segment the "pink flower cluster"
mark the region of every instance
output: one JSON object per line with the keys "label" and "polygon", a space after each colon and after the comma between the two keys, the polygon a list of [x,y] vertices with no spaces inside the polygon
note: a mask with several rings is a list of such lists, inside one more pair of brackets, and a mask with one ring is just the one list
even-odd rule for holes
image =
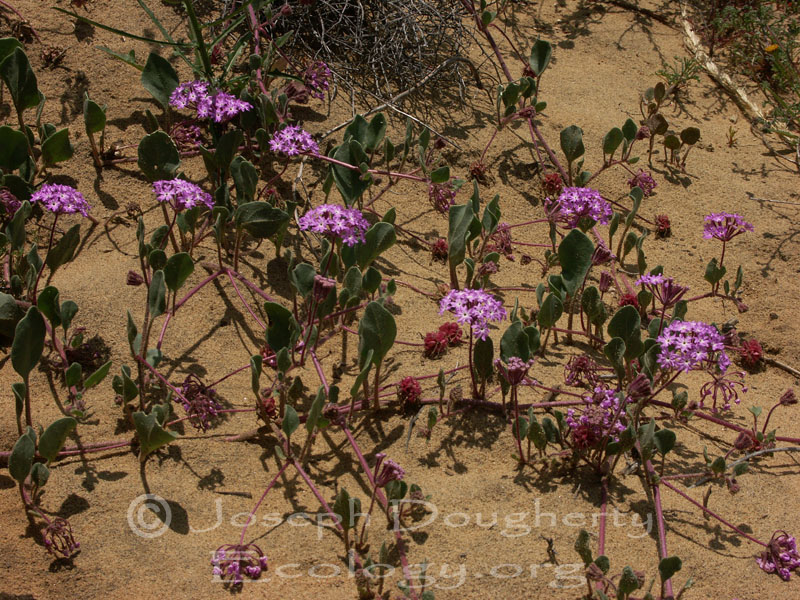
{"label": "pink flower cluster", "polygon": [[304,83],[312,95],[320,100],[324,100],[324,94],[329,88],[331,76],[331,72],[326,63],[321,61],[316,61],[307,69],[304,75]]}
{"label": "pink flower cluster", "polygon": [[301,230],[310,230],[314,232],[335,237],[340,237],[346,245],[352,246],[365,241],[364,233],[369,229],[369,224],[358,209],[346,208],[331,204],[324,204],[310,210],[297,221]]}
{"label": "pink flower cluster", "polygon": [[212,572],[214,576],[223,579],[227,579],[232,586],[238,586],[242,584],[244,574],[251,579],[258,579],[262,572],[267,569],[267,558],[256,544],[240,545],[228,544],[221,547],[215,551],[211,562],[213,567]]}
{"label": "pink flower cluster", "polygon": [[296,125],[289,125],[274,134],[269,143],[271,150],[275,152],[282,152],[289,156],[294,156],[305,153],[315,154],[319,154],[319,149],[318,145],[307,131]]}
{"label": "pink flower cluster", "polygon": [[584,397],[589,403],[579,414],[575,409],[571,408],[567,410],[566,422],[572,432],[573,442],[579,449],[585,449],[593,446],[602,441],[604,437],[610,436],[617,442],[618,434],[625,430],[626,426],[623,422],[624,412],[621,408],[620,399],[615,391],[598,384],[594,389],[593,393]]}
{"label": "pink flower cluster", "polygon": [[456,191],[449,183],[439,184],[431,183],[428,190],[429,200],[436,211],[442,214],[447,214],[451,206],[455,203]]}
{"label": "pink flower cluster", "polygon": [[740,215],[732,213],[722,212],[709,214],[704,219],[704,232],[703,237],[706,239],[717,239],[726,242],[739,235],[748,231],[752,232],[754,228],[752,224],[744,220]]}
{"label": "pink flower cluster", "polygon": [[767,573],[771,573],[776,572],[783,580],[788,581],[791,575],[791,571],[800,567],[800,556],[797,549],[795,537],[790,536],[784,531],[774,533],[765,551],[756,560],[759,567]]}
{"label": "pink flower cluster", "polygon": [[575,187],[567,187],[562,190],[556,203],[550,202],[559,217],[566,222],[568,226],[572,228],[576,227],[582,218],[587,217],[603,225],[608,224],[613,212],[611,205],[603,199],[599,192],[591,188]]}
{"label": "pink flower cluster", "polygon": [[196,375],[190,373],[180,387],[181,396],[180,401],[189,418],[189,421],[193,427],[204,432],[208,430],[213,420],[223,408],[219,401],[215,390],[204,385]]}
{"label": "pink flower cluster", "polygon": [[645,198],[649,197],[657,184],[649,173],[640,169],[636,175],[627,181],[630,188],[639,187],[642,191]]}
{"label": "pink flower cluster", "polygon": [[214,201],[210,194],[204,191],[198,186],[188,181],[180,179],[175,179],[171,180],[160,180],[153,183],[153,189],[159,202],[169,202],[175,211],[180,211],[185,209],[189,209],[202,204],[206,206],[211,210],[214,206]]}
{"label": "pink flower cluster", "polygon": [[45,184],[38,190],[32,194],[30,201],[33,205],[38,202],[49,211],[58,214],[70,214],[79,213],[84,217],[88,216],[89,205],[81,193],[69,186],[56,184]]}
{"label": "pink flower cluster", "polygon": [[8,218],[12,217],[21,206],[21,202],[6,188],[2,188],[0,191],[0,209]]}
{"label": "pink flower cluster", "polygon": [[391,459],[386,459],[385,453],[376,453],[375,480],[376,487],[384,487],[392,481],[399,481],[403,479],[405,475],[404,469]]}
{"label": "pink flower cluster", "polygon": [[516,386],[522,383],[525,379],[529,370],[534,363],[534,358],[524,362],[520,357],[512,356],[508,360],[505,366],[500,359],[495,359],[494,364],[498,371],[511,386]]}
{"label": "pink flower cluster", "polygon": [[644,274],[635,283],[635,285],[641,285],[647,288],[662,305],[667,308],[671,307],[678,303],[684,295],[690,289],[686,286],[682,286],[674,282],[673,277],[667,277],[662,274]]}
{"label": "pink flower cluster", "polygon": [[730,364],[730,360],[724,349],[724,339],[714,326],[699,321],[681,321],[675,320],[668,325],[657,339],[661,347],[657,360],[661,368],[687,372],[694,369],[701,369],[716,365],[721,373],[725,372]]}
{"label": "pink flower cluster", "polygon": [[506,316],[506,312],[501,302],[483,290],[477,289],[466,289],[462,290],[450,290],[446,296],[440,301],[440,314],[447,312],[454,313],[458,322],[462,324],[468,324],[472,327],[473,333],[477,338],[484,340],[489,336],[489,321],[502,321]]}
{"label": "pink flower cluster", "polygon": [[208,82],[198,80],[183,83],[177,86],[170,96],[170,105],[179,109],[192,108],[196,110],[198,119],[212,119],[218,123],[229,121],[238,114],[250,110],[252,105],[232,95],[220,90],[212,94]]}

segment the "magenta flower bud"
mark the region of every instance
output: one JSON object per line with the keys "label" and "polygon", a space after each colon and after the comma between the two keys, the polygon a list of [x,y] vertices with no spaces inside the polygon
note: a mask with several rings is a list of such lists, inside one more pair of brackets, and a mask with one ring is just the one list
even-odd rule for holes
{"label": "magenta flower bud", "polygon": [[132,270],[129,270],[126,277],[126,284],[130,286],[139,286],[144,282],[144,278],[138,273]]}
{"label": "magenta flower bud", "polygon": [[601,239],[596,247],[592,256],[592,266],[602,265],[612,261],[616,257],[605,244]]}
{"label": "magenta flower bud", "polygon": [[318,302],[324,301],[328,296],[331,290],[336,288],[336,281],[318,274],[314,276],[313,287],[313,293],[314,299]]}
{"label": "magenta flower bud", "polygon": [[533,359],[525,361],[518,357],[510,357],[504,367],[500,359],[495,359],[495,365],[499,372],[511,386],[518,386],[524,381],[529,369],[534,363]]}
{"label": "magenta flower bud", "polygon": [[48,552],[57,558],[69,558],[80,548],[80,544],[75,541],[69,522],[65,519],[60,517],[56,517],[46,525],[42,533],[44,544]]}
{"label": "magenta flower bud", "polygon": [[214,552],[211,562],[213,575],[224,580],[227,585],[233,588],[243,585],[243,574],[252,579],[258,579],[263,571],[267,569],[267,557],[255,543],[241,545],[237,544],[223,545]]}
{"label": "magenta flower bud", "polygon": [[602,294],[606,293],[610,288],[613,282],[612,275],[606,271],[601,273],[599,284],[599,289]]}
{"label": "magenta flower bud", "polygon": [[791,387],[782,395],[779,401],[781,405],[787,406],[799,403],[798,402],[794,391]]}
{"label": "magenta flower bud", "polygon": [[456,190],[448,183],[438,184],[430,183],[428,192],[430,201],[436,211],[442,214],[447,214],[450,208],[455,202]]}
{"label": "magenta flower bud", "polygon": [[627,393],[632,401],[649,398],[652,394],[652,390],[649,378],[644,373],[640,373],[632,380],[628,387]]}
{"label": "magenta flower bud", "polygon": [[704,232],[703,237],[706,239],[717,239],[724,242],[730,241],[734,237],[746,232],[751,232],[755,229],[752,224],[744,220],[740,215],[726,212],[708,214],[704,219]]}
{"label": "magenta flower bud", "polygon": [[385,460],[381,459],[381,468],[375,480],[375,485],[378,487],[385,487],[389,482],[402,480],[405,476],[405,472],[397,463],[390,459]]}

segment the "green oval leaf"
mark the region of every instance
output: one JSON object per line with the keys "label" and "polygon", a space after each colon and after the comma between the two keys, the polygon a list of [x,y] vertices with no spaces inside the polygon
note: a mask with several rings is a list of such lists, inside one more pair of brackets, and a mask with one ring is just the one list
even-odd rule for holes
{"label": "green oval leaf", "polygon": [[701,133],[699,129],[695,127],[688,127],[681,131],[680,136],[682,142],[689,145],[693,145],[699,141]]}
{"label": "green oval leaf", "polygon": [[578,289],[582,284],[591,267],[594,244],[584,233],[577,229],[573,229],[562,241],[558,247],[558,255],[562,270],[562,281],[569,296],[573,297]]}
{"label": "green oval leaf", "polygon": [[682,562],[680,558],[676,556],[668,557],[661,560],[659,564],[659,571],[662,581],[666,581],[672,577],[676,573],[682,569]]}
{"label": "green oval leaf", "polygon": [[284,225],[288,222],[290,218],[288,214],[266,202],[249,202],[239,206],[234,213],[234,220],[237,227],[243,227],[249,234],[258,239],[268,238],[278,233]]}
{"label": "green oval leaf", "polygon": [[170,257],[163,268],[164,274],[165,285],[174,293],[182,286],[193,272],[194,268],[194,263],[190,255],[184,252],[180,252]]}
{"label": "green oval leaf", "polygon": [[164,270],[156,270],[153,274],[148,294],[148,302],[151,318],[157,317],[164,313],[166,309],[166,291]]}
{"label": "green oval leaf", "polygon": [[101,132],[105,129],[106,121],[106,116],[105,109],[100,107],[98,104],[90,99],[88,93],[84,95],[83,110],[84,124],[87,135]]}
{"label": "green oval leaf", "polygon": [[77,427],[77,421],[72,417],[64,417],[52,423],[44,432],[41,436],[39,443],[39,454],[45,458],[49,462],[54,461],[57,455],[61,450],[68,436]]}
{"label": "green oval leaf", "polygon": [[395,320],[391,313],[378,302],[374,301],[369,303],[359,324],[359,349],[360,365],[364,365],[367,353],[372,349],[373,353],[372,361],[376,366],[380,364],[394,343],[397,331]]}
{"label": "green oval leaf", "polygon": [[299,427],[299,418],[297,412],[292,406],[287,404],[285,408],[285,413],[281,428],[286,435],[289,438],[295,430]]}
{"label": "green oval leaf", "polygon": [[299,335],[299,326],[291,311],[279,304],[271,302],[265,302],[264,308],[268,321],[268,327],[266,333],[266,340],[270,348],[277,354],[281,349],[293,346]]}
{"label": "green oval leaf", "polygon": [[560,136],[561,148],[567,158],[568,162],[572,162],[584,154],[585,150],[582,137],[582,129],[576,125],[572,125],[562,130]]}
{"label": "green oval leaf", "polygon": [[528,61],[529,65],[535,76],[539,77],[548,66],[552,56],[552,46],[549,42],[542,40],[537,40],[533,46]]}
{"label": "green oval leaf", "polygon": [[431,182],[435,184],[439,184],[446,183],[450,178],[450,170],[449,166],[443,166],[432,171],[430,175]]}
{"label": "green oval leaf", "polygon": [[16,169],[22,165],[28,158],[28,141],[24,133],[5,125],[0,128],[0,167],[7,173]]}
{"label": "green oval leaf", "polygon": [[156,100],[163,106],[165,110],[168,108],[170,96],[175,89],[179,84],[179,78],[177,73],[168,60],[151,51],[149,55],[141,75],[141,81],[146,90],[151,93]]}
{"label": "green oval leaf", "polygon": [[42,98],[35,74],[30,65],[27,55],[20,47],[16,47],[0,64],[0,75],[11,93],[12,100],[18,113],[22,113],[26,109],[38,106]]}
{"label": "green oval leaf", "polygon": [[31,371],[40,360],[43,350],[46,331],[45,321],[37,307],[31,306],[23,319],[20,320],[16,327],[11,353],[11,360],[14,369],[26,382]]}
{"label": "green oval leaf", "polygon": [[613,155],[624,139],[624,134],[620,128],[615,127],[606,134],[603,139],[603,153],[609,157]]}
{"label": "green oval leaf", "polygon": [[16,442],[9,457],[8,466],[10,474],[17,482],[22,483],[27,477],[30,472],[36,450],[35,445],[36,434],[32,428],[28,427],[25,433]]}
{"label": "green oval leaf", "polygon": [[42,156],[45,165],[51,166],[59,162],[63,162],[73,157],[74,149],[69,139],[69,130],[65,128],[54,133],[45,139],[41,146]]}
{"label": "green oval leaf", "polygon": [[545,329],[549,328],[555,325],[563,312],[563,302],[554,294],[550,292],[544,300],[540,309],[537,319],[540,328]]}
{"label": "green oval leaf", "polygon": [[138,166],[150,182],[158,180],[173,179],[181,163],[180,155],[173,141],[166,132],[160,130],[144,136],[138,147]]}
{"label": "green oval leaf", "polygon": [[113,361],[108,361],[85,379],[84,386],[85,389],[89,389],[99,384],[107,375],[109,371]]}
{"label": "green oval leaf", "polygon": [[80,224],[76,224],[67,231],[67,232],[50,250],[47,255],[45,261],[51,272],[55,273],[58,268],[73,259],[75,251],[80,243]]}
{"label": "green oval leaf", "polygon": [[162,416],[162,412],[158,410],[159,406],[155,406],[148,415],[143,412],[134,412],[132,415],[140,447],[140,461],[143,462],[149,454],[170,443],[178,437],[177,433],[163,429],[162,425],[158,422],[157,418]]}

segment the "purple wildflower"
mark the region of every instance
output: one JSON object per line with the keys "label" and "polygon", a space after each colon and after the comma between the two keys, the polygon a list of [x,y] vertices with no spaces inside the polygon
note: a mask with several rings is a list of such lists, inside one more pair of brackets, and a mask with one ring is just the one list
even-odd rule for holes
{"label": "purple wildflower", "polygon": [[290,125],[275,133],[269,143],[271,150],[275,152],[281,152],[293,157],[302,153],[320,154],[318,145],[307,131],[296,125]]}
{"label": "purple wildflower", "polygon": [[327,298],[330,293],[330,291],[336,287],[336,280],[334,279],[325,277],[318,274],[314,276],[313,283],[313,297],[318,302],[322,302]]}
{"label": "purple wildflower", "polygon": [[204,143],[203,133],[200,128],[189,121],[183,120],[173,125],[169,133],[179,150],[183,151],[194,150],[200,145]]}
{"label": "purple wildflower", "polygon": [[309,211],[298,220],[298,224],[301,230],[310,230],[314,232],[335,237],[340,237],[346,245],[352,246],[365,241],[364,234],[369,227],[369,224],[358,209],[346,208],[331,204],[324,204]]}
{"label": "purple wildflower", "polygon": [[[625,430],[626,426],[622,419],[625,415],[620,399],[615,391],[598,384],[591,394],[587,394],[584,398],[588,404],[580,413],[575,409],[571,408],[567,410],[566,422],[571,431],[574,444],[580,449],[585,449],[594,446],[610,435],[614,441],[618,441],[618,434]],[[625,403],[631,400],[626,398]]]}
{"label": "purple wildflower", "polygon": [[726,212],[708,214],[704,219],[704,232],[703,236],[706,240],[714,238],[726,242],[743,233],[754,230],[753,225],[743,219],[740,215]]}
{"label": "purple wildflower", "polygon": [[630,188],[639,187],[642,191],[645,198],[650,196],[653,190],[658,185],[649,173],[640,169],[636,175],[627,181],[630,187]]}
{"label": "purple wildflower", "polygon": [[756,560],[759,567],[767,573],[772,573],[776,572],[784,581],[789,581],[792,571],[800,567],[800,555],[797,550],[796,541],[794,537],[790,536],[784,531],[777,531],[773,535],[765,551]]}
{"label": "purple wildflower", "polygon": [[159,202],[169,202],[175,211],[180,211],[186,209],[190,209],[201,204],[205,205],[211,210],[214,206],[214,201],[210,194],[204,191],[198,186],[188,181],[180,179],[175,179],[171,180],[161,180],[153,183],[153,189]]}
{"label": "purple wildflower", "polygon": [[513,356],[509,358],[504,367],[500,359],[496,359],[494,363],[499,372],[511,386],[516,386],[522,383],[527,375],[529,369],[534,363],[534,358],[524,362],[521,358]]}
{"label": "purple wildflower", "polygon": [[79,549],[80,545],[74,538],[69,522],[61,517],[57,517],[50,521],[42,532],[44,545],[48,552],[57,558],[69,558]]}
{"label": "purple wildflower", "polygon": [[576,387],[583,387],[587,385],[594,387],[599,380],[598,373],[598,364],[588,355],[583,354],[573,356],[565,366],[564,375],[565,384]]}
{"label": "purple wildflower", "polygon": [[602,271],[599,281],[599,288],[602,295],[609,290],[613,281],[612,275],[606,271]]}
{"label": "purple wildflower", "polygon": [[673,277],[667,277],[662,274],[644,274],[636,281],[635,285],[641,285],[647,288],[654,296],[665,308],[669,308],[677,304],[689,288],[675,283]]}
{"label": "purple wildflower", "polygon": [[[731,401],[733,401],[738,405],[740,402],[739,394],[748,392],[748,388],[744,384],[744,371],[740,371],[727,375],[713,376],[712,380],[705,383],[702,387],[700,393],[701,398],[699,403],[700,407],[704,407],[704,402],[710,395],[714,401],[710,412],[716,413],[718,410],[717,401],[721,400],[721,408],[726,411],[731,409]],[[733,378],[738,376],[738,381]]]}
{"label": "purple wildflower", "polygon": [[214,95],[210,93],[211,88],[207,82],[200,80],[185,82],[177,86],[170,96],[169,104],[177,109],[192,108],[196,109],[198,118],[212,119],[216,122],[221,123],[229,120],[237,114],[250,110],[252,105],[239,99],[232,95],[222,91],[217,91]]}
{"label": "purple wildflower", "polygon": [[592,256],[592,266],[602,265],[612,261],[616,258],[612,251],[610,250],[602,239],[599,239]]}
{"label": "purple wildflower", "polygon": [[252,108],[251,104],[223,91],[218,91],[216,94],[207,96],[201,99],[196,108],[198,117],[201,118],[213,119],[216,123],[222,123],[228,121],[240,113],[246,112]]}
{"label": "purple wildflower", "polygon": [[441,214],[447,214],[450,208],[455,202],[456,190],[448,183],[441,184],[431,183],[428,190],[429,199],[435,210]]}
{"label": "purple wildflower", "polygon": [[204,385],[196,375],[190,373],[184,381],[180,388],[181,396],[180,401],[189,418],[190,424],[198,430],[207,431],[213,418],[217,416],[223,406],[218,402],[216,391]]}
{"label": "purple wildflower", "polygon": [[608,224],[613,212],[610,204],[602,198],[599,192],[591,188],[573,187],[565,187],[555,203],[550,202],[554,207],[556,214],[572,228],[576,227],[582,218],[587,217],[603,225]]}
{"label": "purple wildflower", "polygon": [[222,546],[215,551],[211,561],[213,568],[212,572],[214,576],[228,581],[231,586],[240,586],[243,582],[243,575],[247,575],[251,579],[258,579],[263,571],[267,569],[268,561],[266,556],[256,544],[238,545],[232,544]]}
{"label": "purple wildflower", "polygon": [[711,325],[702,322],[684,321],[675,320],[666,327],[657,340],[661,347],[657,360],[662,369],[672,369],[687,372],[693,369],[709,367],[715,364],[721,373],[725,372],[730,363],[730,359],[725,352],[723,336]]}
{"label": "purple wildflower", "polygon": [[79,213],[84,217],[88,216],[89,205],[81,193],[69,186],[56,184],[45,184],[40,189],[33,193],[30,199],[31,203],[41,202],[44,208],[56,214],[68,214]]}
{"label": "purple wildflower", "polygon": [[177,86],[170,96],[169,104],[175,108],[182,109],[189,107],[194,107],[208,96],[209,89],[209,85],[206,81],[197,80],[182,83]]}
{"label": "purple wildflower", "polygon": [[375,477],[375,483],[376,487],[385,487],[389,482],[402,480],[405,475],[405,471],[394,461],[386,458],[385,452],[376,454]]}
{"label": "purple wildflower", "polygon": [[0,208],[7,218],[12,217],[21,206],[21,202],[6,188],[2,188],[0,191]]}
{"label": "purple wildflower", "polygon": [[317,61],[308,67],[304,75],[304,83],[312,95],[320,100],[324,100],[324,94],[329,88],[331,76],[331,72],[326,63],[321,61]]}
{"label": "purple wildflower", "polygon": [[446,296],[440,301],[440,315],[448,311],[455,314],[458,322],[462,324],[469,324],[472,328],[474,335],[483,340],[487,339],[489,334],[489,321],[500,321],[505,318],[506,312],[501,302],[483,290],[475,289],[466,289],[462,290],[450,290]]}
{"label": "purple wildflower", "polygon": [[501,222],[490,236],[486,246],[487,252],[497,252],[504,255],[509,260],[514,260],[512,241],[511,228],[509,223]]}

